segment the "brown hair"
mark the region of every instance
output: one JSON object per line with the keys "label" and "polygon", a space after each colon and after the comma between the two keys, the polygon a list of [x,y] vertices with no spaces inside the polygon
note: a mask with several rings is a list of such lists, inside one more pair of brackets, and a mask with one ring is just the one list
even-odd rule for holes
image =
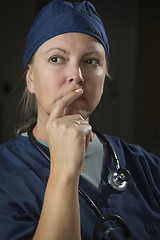
{"label": "brown hair", "polygon": [[[25,89],[23,93],[19,105],[18,103],[19,121],[15,130],[15,134],[17,135],[20,133],[25,132],[27,131],[29,127],[32,123],[37,121],[37,105],[36,98],[34,93],[30,93],[26,84],[25,85]],[[26,70],[24,74],[24,78],[26,78],[26,72],[27,74],[29,64],[32,64],[34,60],[34,56],[33,55],[29,62]]]}

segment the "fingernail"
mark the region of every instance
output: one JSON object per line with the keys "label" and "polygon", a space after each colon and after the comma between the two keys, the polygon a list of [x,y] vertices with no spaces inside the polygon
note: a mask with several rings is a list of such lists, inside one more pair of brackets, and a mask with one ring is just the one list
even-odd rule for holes
{"label": "fingernail", "polygon": [[79,89],[76,89],[75,92],[78,93],[82,92],[83,91],[80,87]]}

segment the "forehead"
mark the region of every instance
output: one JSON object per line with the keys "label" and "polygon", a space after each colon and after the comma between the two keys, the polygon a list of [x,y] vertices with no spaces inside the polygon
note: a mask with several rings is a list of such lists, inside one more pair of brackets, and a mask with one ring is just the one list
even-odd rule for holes
{"label": "forehead", "polygon": [[54,37],[50,39],[45,42],[39,47],[38,51],[44,52],[48,51],[53,48],[59,48],[70,51],[70,50],[89,51],[89,50],[96,51],[102,54],[105,54],[105,50],[101,43],[95,38],[87,34],[81,33],[72,32],[70,33],[65,33]]}

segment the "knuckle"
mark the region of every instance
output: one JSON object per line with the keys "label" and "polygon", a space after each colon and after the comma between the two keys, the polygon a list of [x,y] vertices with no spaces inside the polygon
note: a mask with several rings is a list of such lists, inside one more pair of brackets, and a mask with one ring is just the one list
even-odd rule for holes
{"label": "knuckle", "polygon": [[56,129],[58,127],[59,123],[59,119],[53,119],[55,120],[48,119],[46,126],[46,129],[48,132],[52,130],[50,129]]}
{"label": "knuckle", "polygon": [[70,126],[70,129],[69,130],[73,137],[74,136],[76,139],[79,135],[80,136],[81,133],[80,128],[74,127],[75,126]]}
{"label": "knuckle", "polygon": [[59,127],[60,127],[62,132],[66,132],[68,129],[68,127],[66,123],[62,122],[61,123],[60,125],[59,123]]}

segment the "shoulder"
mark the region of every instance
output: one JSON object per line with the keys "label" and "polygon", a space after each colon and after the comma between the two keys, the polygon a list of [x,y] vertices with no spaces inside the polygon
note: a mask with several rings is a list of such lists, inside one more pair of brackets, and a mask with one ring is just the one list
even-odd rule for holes
{"label": "shoulder", "polygon": [[20,135],[15,138],[3,144],[1,144],[0,149],[0,188],[7,189],[8,193],[11,189],[15,185],[19,186],[22,190],[24,184],[21,183],[24,183],[31,184],[31,179],[34,179],[33,182],[39,181],[39,176],[41,176],[43,180],[48,178],[49,166],[49,161],[45,159],[39,151],[33,146],[28,137],[25,137],[21,135]]}
{"label": "shoulder", "polygon": [[29,146],[28,139],[25,137],[21,137],[23,136],[19,135],[13,139],[10,140],[0,145],[0,169],[2,169],[6,167],[4,166],[9,166],[6,168],[11,168],[15,166],[16,167],[17,162],[20,162],[21,157],[19,156],[23,156],[23,151],[24,153],[25,147],[26,149],[28,144]]}
{"label": "shoulder", "polygon": [[120,166],[126,168],[130,170],[132,175],[136,178],[141,176],[142,178],[147,179],[151,182],[154,182],[157,186],[159,185],[160,175],[160,158],[149,152],[140,146],[135,144],[131,144],[126,142],[122,139],[118,137],[105,135],[105,136],[109,141],[117,155],[118,159],[120,163]]}
{"label": "shoulder", "polygon": [[14,174],[14,175],[18,172],[27,171],[31,169],[36,169],[43,168],[47,165],[48,168],[48,160],[45,160],[43,156],[41,154],[32,144],[29,138],[25,136],[19,135],[18,136],[11,140],[0,145],[0,174],[1,176],[1,172],[5,172],[8,174]]}
{"label": "shoulder", "polygon": [[128,143],[119,137],[114,136],[110,136],[105,134],[104,135],[109,141],[112,146],[116,149],[118,153],[125,155],[127,154],[128,156],[137,157],[143,156],[147,158],[153,158],[157,161],[159,162],[160,160],[160,158],[149,152],[142,147],[136,144]]}
{"label": "shoulder", "polygon": [[[19,171],[23,170],[27,168],[31,158],[30,155],[33,155],[33,149],[29,139],[26,137],[21,136],[23,135],[18,135],[18,136],[0,145],[0,175],[3,175],[2,172],[7,174],[6,175],[10,174],[14,175],[15,174]],[[0,178],[1,180],[1,176]]]}
{"label": "shoulder", "polygon": [[22,142],[28,138],[23,137],[21,134],[12,139],[8,140],[8,141],[1,144],[0,145],[0,150],[1,152],[4,148],[8,147],[12,147],[16,145],[18,141],[18,145],[22,140]]}
{"label": "shoulder", "polygon": [[2,144],[0,144],[0,160],[2,155],[10,152],[11,153],[18,153],[20,151],[21,153],[24,149],[25,148],[30,145],[30,142],[28,138],[26,137],[21,136],[23,135],[18,135],[18,136]]}

